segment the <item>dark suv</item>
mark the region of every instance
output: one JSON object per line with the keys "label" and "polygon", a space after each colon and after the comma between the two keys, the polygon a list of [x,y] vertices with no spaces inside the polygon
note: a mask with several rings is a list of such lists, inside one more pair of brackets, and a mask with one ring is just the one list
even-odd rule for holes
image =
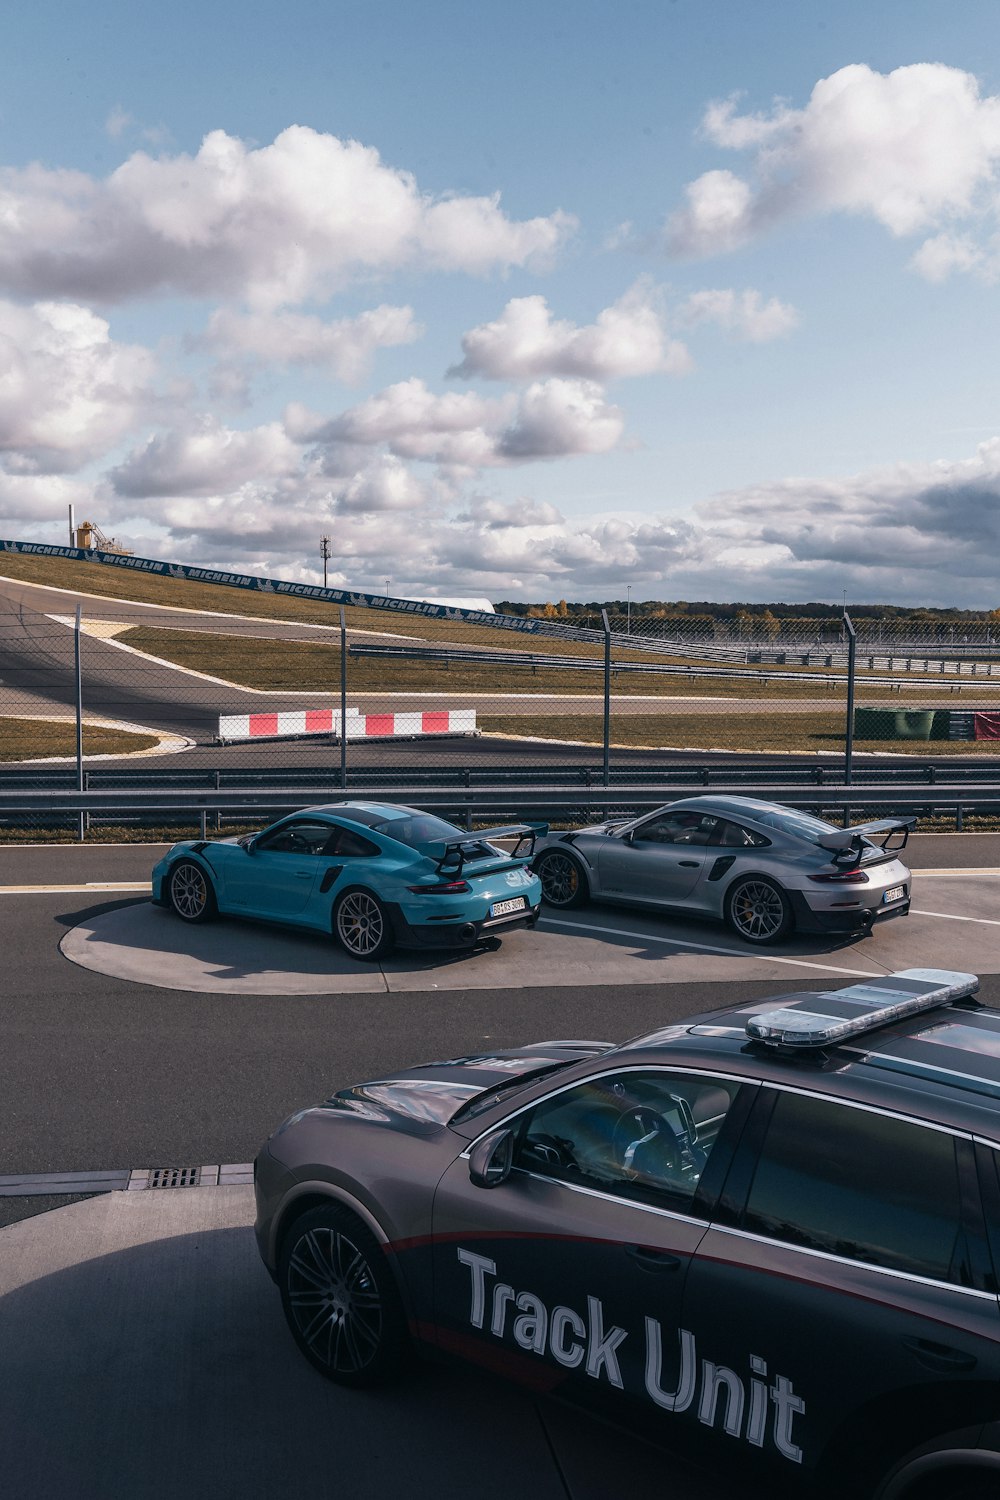
{"label": "dark suv", "polygon": [[549,1042],[516,1051],[453,1059],[345,1090],[284,1122],[255,1162],[259,1245],[300,1348],[323,1374],[347,1384],[367,1384],[393,1373],[413,1345],[475,1361],[703,1459],[732,1463],[768,1486],[883,1500],[983,1500],[1000,1495],[1000,1012],[978,1006],[974,975],[916,968],[830,992],[804,993],[705,1015],[617,1047],[598,1042]]}

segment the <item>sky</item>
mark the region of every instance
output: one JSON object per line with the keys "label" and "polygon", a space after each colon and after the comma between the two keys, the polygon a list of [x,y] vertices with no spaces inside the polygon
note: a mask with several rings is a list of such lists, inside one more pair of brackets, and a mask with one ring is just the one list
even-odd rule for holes
{"label": "sky", "polygon": [[1000,606],[1000,322],[1000,10],[992,0],[846,0],[834,7],[809,0],[503,0],[250,0],[154,5],[145,0],[35,1],[8,14],[0,66],[0,538],[66,542],[68,507],[145,557],[322,582],[321,538],[330,538],[329,583],[408,595],[544,601],[624,599],[884,603],[991,609]]}

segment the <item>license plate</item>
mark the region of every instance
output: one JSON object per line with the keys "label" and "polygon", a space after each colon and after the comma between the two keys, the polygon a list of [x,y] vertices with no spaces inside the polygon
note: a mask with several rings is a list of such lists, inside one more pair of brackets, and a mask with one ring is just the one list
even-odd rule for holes
{"label": "license plate", "polygon": [[523,895],[493,903],[490,908],[490,916],[494,918],[522,910],[526,907],[526,899]]}
{"label": "license plate", "polygon": [[899,885],[887,890],[884,894],[882,899],[884,904],[890,903],[905,897],[905,886]]}

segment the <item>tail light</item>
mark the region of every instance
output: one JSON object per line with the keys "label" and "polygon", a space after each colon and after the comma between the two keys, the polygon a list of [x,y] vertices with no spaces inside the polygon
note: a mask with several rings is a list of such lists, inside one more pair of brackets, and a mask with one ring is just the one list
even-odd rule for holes
{"label": "tail light", "polygon": [[813,874],[809,874],[809,879],[818,883],[833,883],[862,884],[869,883],[869,876],[867,872],[858,868],[850,870]]}
{"label": "tail light", "polygon": [[471,889],[469,883],[463,880],[455,880],[446,882],[439,882],[431,884],[409,886],[408,890],[415,894],[440,895],[467,894]]}

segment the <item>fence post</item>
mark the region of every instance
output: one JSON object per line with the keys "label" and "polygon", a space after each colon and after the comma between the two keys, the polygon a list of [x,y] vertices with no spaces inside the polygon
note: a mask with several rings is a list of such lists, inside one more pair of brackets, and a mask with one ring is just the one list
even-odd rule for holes
{"label": "fence post", "polygon": [[[74,644],[74,656],[76,739],[77,790],[81,795],[84,790],[82,715],[82,670],[81,647],[81,627],[82,605],[77,603],[75,615]],[[78,815],[78,841],[83,842],[85,835],[85,810],[81,808]]]}
{"label": "fence post", "polygon": [[340,606],[341,660],[341,721],[340,744],[340,767],[341,789],[347,789],[347,761],[346,756],[347,734],[347,666],[346,621],[344,606]]}
{"label": "fence post", "polygon": [[603,785],[609,787],[610,775],[610,696],[611,674],[611,631],[606,609],[602,608],[601,613],[604,635],[604,695],[603,718]]}
{"label": "fence post", "polygon": [[843,614],[843,622],[848,634],[848,674],[845,747],[845,785],[850,785],[852,781],[852,757],[853,751],[856,639],[856,631],[845,607]]}

